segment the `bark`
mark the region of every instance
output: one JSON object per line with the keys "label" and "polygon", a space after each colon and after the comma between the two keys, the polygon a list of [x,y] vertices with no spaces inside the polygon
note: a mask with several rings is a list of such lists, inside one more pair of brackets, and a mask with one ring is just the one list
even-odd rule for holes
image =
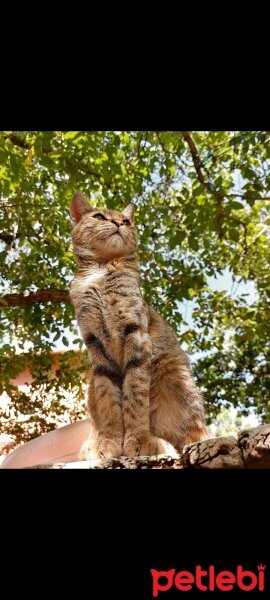
{"label": "bark", "polygon": [[182,455],[178,458],[174,458],[164,455],[149,457],[121,457],[120,459],[100,460],[92,460],[62,464],[44,465],[38,466],[34,468],[64,468],[109,469],[182,469],[186,468],[193,469],[219,468],[236,469],[252,468],[259,469],[270,468],[270,424],[239,432],[237,438],[232,436],[209,439],[202,442],[196,442],[185,447]]}
{"label": "bark", "polygon": [[62,302],[68,303],[70,300],[69,292],[65,290],[49,289],[46,289],[33,292],[26,291],[21,293],[15,294],[7,294],[0,296],[0,308],[4,309],[10,307],[31,305],[37,303],[42,303],[50,301],[55,303]]}

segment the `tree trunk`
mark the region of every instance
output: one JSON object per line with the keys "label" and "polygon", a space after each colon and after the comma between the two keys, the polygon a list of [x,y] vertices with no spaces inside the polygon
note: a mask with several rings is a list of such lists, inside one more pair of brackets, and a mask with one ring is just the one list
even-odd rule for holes
{"label": "tree trunk", "polygon": [[33,468],[62,468],[111,469],[179,469],[187,468],[191,469],[206,468],[220,468],[237,469],[250,468],[254,469],[270,468],[270,424],[239,432],[237,438],[233,437],[222,437],[210,439],[204,441],[191,444],[185,447],[183,453],[179,458],[175,458],[165,455],[146,457],[122,457],[119,459],[107,459],[80,461],[62,464],[40,465]]}

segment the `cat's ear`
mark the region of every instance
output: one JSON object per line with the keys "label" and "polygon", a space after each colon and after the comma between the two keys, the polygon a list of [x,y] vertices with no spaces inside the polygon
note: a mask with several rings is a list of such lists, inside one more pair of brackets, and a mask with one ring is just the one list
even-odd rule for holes
{"label": "cat's ear", "polygon": [[73,197],[72,200],[70,211],[71,218],[74,223],[78,223],[84,215],[88,212],[92,212],[94,209],[90,206],[88,202],[84,196],[81,192],[76,192]]}
{"label": "cat's ear", "polygon": [[129,219],[133,224],[134,222],[134,210],[135,210],[133,205],[131,204],[130,204],[122,211],[122,215],[126,218]]}

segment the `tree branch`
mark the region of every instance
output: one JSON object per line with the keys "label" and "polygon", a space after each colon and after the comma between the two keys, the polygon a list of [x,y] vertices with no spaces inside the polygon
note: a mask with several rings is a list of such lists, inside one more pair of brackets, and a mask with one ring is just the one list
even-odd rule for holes
{"label": "tree branch", "polygon": [[158,141],[165,155],[168,153],[167,150],[164,145],[162,140],[160,136],[160,132],[159,131],[155,131]]}
{"label": "tree branch", "polygon": [[[18,136],[17,135],[13,133],[3,137],[5,138],[3,139],[8,139],[15,145],[22,148],[26,149],[30,149],[31,147],[31,145],[27,143]],[[45,147],[42,147],[42,152],[45,154],[49,154],[52,150],[49,149]]]}
{"label": "tree branch", "polygon": [[[78,167],[84,174],[93,176],[94,177],[98,179],[104,178],[102,174],[96,172],[89,168],[90,167],[83,162],[81,161],[84,159],[78,159]],[[104,184],[107,188],[111,190],[112,189],[112,185],[110,181],[105,181],[104,179]],[[66,162],[69,166],[73,166],[73,164],[71,160],[66,158]]]}
{"label": "tree branch", "polygon": [[[14,145],[29,150],[32,146],[26,142],[20,138],[20,137],[13,133],[8,135],[4,136],[4,139],[9,139],[13,144]],[[85,174],[91,175],[92,176],[98,179],[102,179],[103,175],[96,172],[90,169],[89,169],[88,165],[86,165],[82,162],[79,161],[79,166]],[[54,150],[44,147],[42,147],[42,152],[45,154],[49,154]],[[104,185],[110,189],[111,191],[112,186],[110,181],[104,181]],[[72,161],[71,161],[67,159],[66,162],[70,165],[74,166],[73,165]]]}
{"label": "tree branch", "polygon": [[230,193],[225,195],[227,196],[225,197],[230,197],[241,198],[244,200],[255,200],[253,201],[260,200],[270,200],[270,197],[266,196],[259,197],[254,197],[254,195],[250,193],[243,193],[245,194],[237,193]]}
{"label": "tree branch", "polygon": [[202,173],[201,163],[196,145],[195,144],[188,131],[181,131],[182,136],[183,138],[187,143],[189,147],[191,153],[194,166],[198,176],[199,181],[211,192],[209,193],[213,193],[213,191],[210,186],[209,182],[206,181],[203,172]]}
{"label": "tree branch", "polygon": [[[200,183],[215,197],[217,201],[218,219],[218,225],[219,235],[220,239],[223,235],[222,226],[222,221],[225,219],[234,222],[239,225],[243,227],[244,233],[244,249],[246,253],[247,247],[247,227],[245,222],[231,215],[225,214],[224,207],[222,201],[228,195],[224,192],[219,192],[215,187],[209,180],[209,174],[206,168],[202,163],[200,159],[199,153],[194,141],[190,135],[188,131],[181,131],[182,137],[187,143],[189,147],[192,157],[193,163],[199,179]],[[205,178],[202,168],[206,171],[208,179]]]}
{"label": "tree branch", "polygon": [[48,289],[43,290],[39,290],[35,292],[31,292],[27,291],[16,294],[7,294],[0,296],[0,307],[3,309],[11,307],[23,306],[27,306],[38,303],[49,302],[49,301],[58,303],[63,302],[67,303],[71,302],[69,292],[64,290]]}
{"label": "tree branch", "polygon": [[20,237],[20,233],[18,231],[15,235],[3,232],[0,232],[0,241],[2,241],[9,245],[11,245],[14,241]]}

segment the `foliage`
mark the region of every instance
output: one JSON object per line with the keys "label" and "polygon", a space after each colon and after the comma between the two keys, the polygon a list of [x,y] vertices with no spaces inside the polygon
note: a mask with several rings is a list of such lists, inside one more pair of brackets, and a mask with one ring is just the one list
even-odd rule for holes
{"label": "foliage", "polygon": [[[269,400],[269,245],[270,159],[269,132],[1,132],[0,137],[0,192],[1,196],[0,241],[2,316],[0,323],[2,376],[0,394],[5,390],[12,398],[11,408],[15,424],[7,413],[2,430],[25,440],[58,424],[68,407],[62,402],[61,388],[76,390],[78,403],[83,397],[85,361],[74,368],[74,352],[66,353],[63,366],[58,369],[58,380],[51,377],[52,351],[59,343],[68,348],[70,336],[79,338],[71,303],[52,300],[27,304],[25,293],[47,290],[67,291],[74,272],[74,261],[70,240],[69,204],[75,190],[81,190],[97,205],[121,209],[130,202],[135,203],[140,242],[139,248],[143,291],[146,298],[173,326],[184,346],[194,358],[196,376],[204,392],[209,419],[213,418],[223,406],[234,405],[240,414],[246,414],[253,406],[263,421],[270,417]],[[256,287],[256,297],[252,302],[242,294],[235,297],[229,293],[212,291],[208,277],[218,277],[228,268],[235,282],[253,281]],[[17,431],[22,413],[29,412],[34,392],[42,385],[43,398],[34,412],[38,417],[35,431]],[[23,396],[11,382],[28,364],[33,377],[32,389]],[[193,309],[193,322],[185,323],[181,302],[191,302]],[[44,399],[52,390],[54,395],[54,407]],[[69,418],[77,419],[78,411]]]}
{"label": "foliage", "polygon": [[213,422],[209,426],[209,431],[213,437],[222,437],[233,436],[237,437],[239,431],[241,431],[254,427],[254,423],[252,418],[247,418],[243,416],[236,415],[234,410],[231,408],[224,408],[223,406]]}

